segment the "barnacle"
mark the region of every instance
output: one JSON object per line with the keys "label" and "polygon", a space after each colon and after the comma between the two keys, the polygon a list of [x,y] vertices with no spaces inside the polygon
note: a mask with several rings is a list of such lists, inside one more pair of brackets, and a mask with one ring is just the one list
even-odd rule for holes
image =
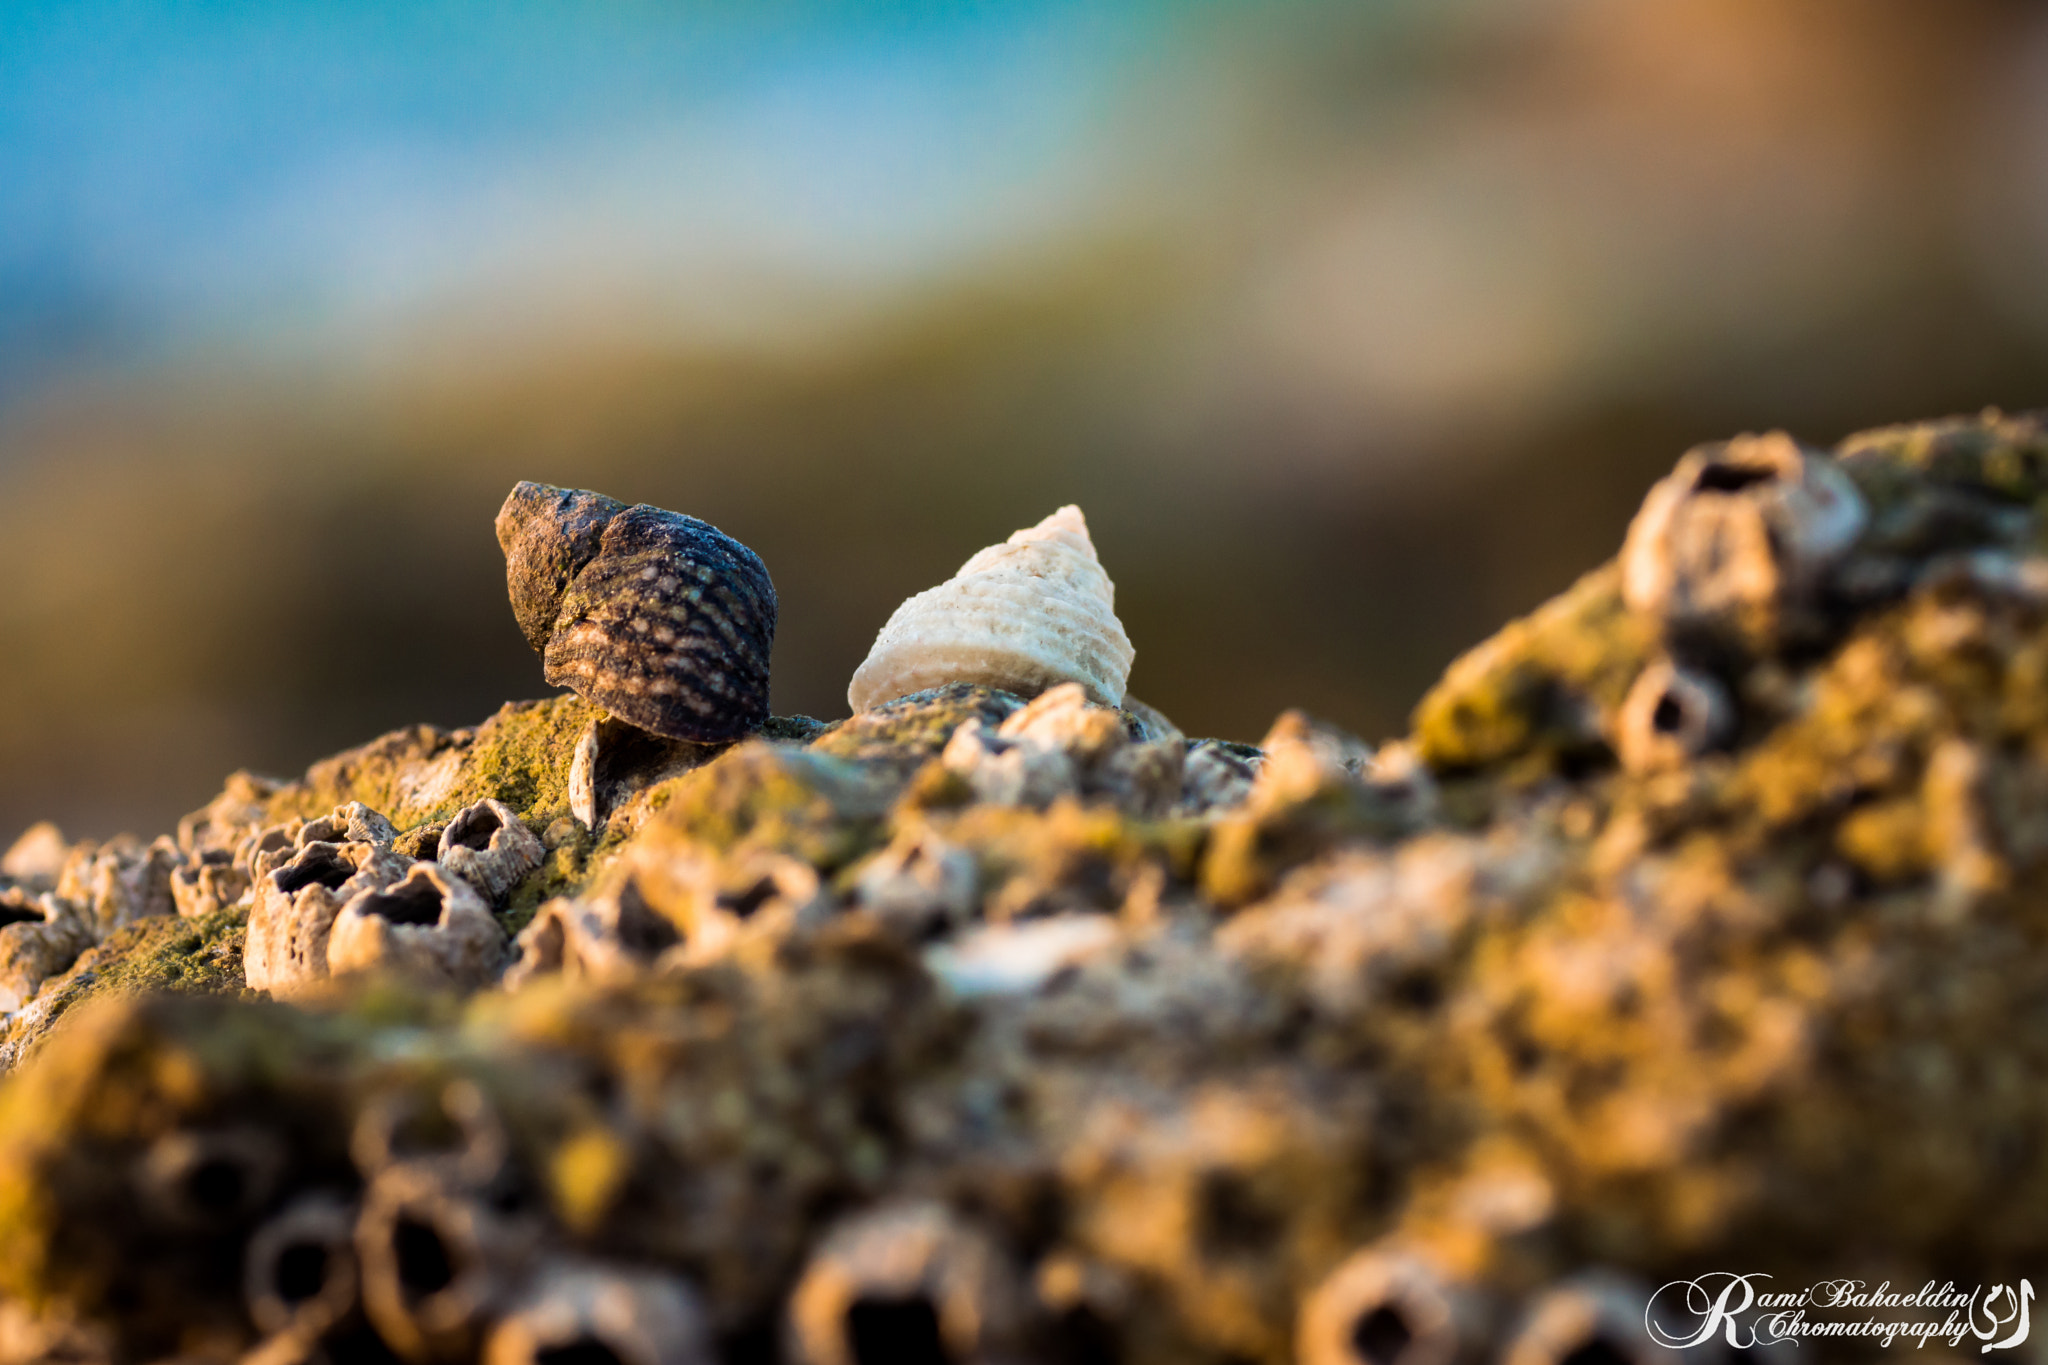
{"label": "barnacle", "polygon": [[1451,1365],[1471,1349],[1486,1326],[1472,1290],[1412,1248],[1378,1244],[1358,1251],[1341,1263],[1304,1301],[1297,1330],[1296,1358],[1300,1365]]}
{"label": "barnacle", "polygon": [[380,1175],[368,1188],[354,1237],[366,1312],[382,1340],[406,1359],[421,1362],[470,1358],[497,1308],[514,1292],[534,1251],[538,1229],[515,1216],[505,1216],[483,1199],[433,1170],[401,1165]]}
{"label": "barnacle", "polygon": [[1825,584],[1825,575],[1854,544],[1868,522],[1867,506],[1855,483],[1825,455],[1805,450],[1782,431],[1696,448],[1649,495],[1631,526],[1621,555],[1622,591],[1631,608],[1657,619],[1675,634],[1718,634],[1757,648],[1768,648],[1803,625],[1801,614],[1812,607]]}
{"label": "barnacle", "polygon": [[693,1288],[677,1277],[631,1266],[610,1266],[583,1261],[559,1260],[541,1267],[496,1322],[481,1354],[482,1365],[551,1365],[565,1361],[615,1361],[619,1365],[715,1365],[716,1357],[705,1315]]}
{"label": "barnacle", "polygon": [[994,1241],[943,1206],[921,1201],[874,1209],[850,1217],[827,1232],[791,1294],[789,1340],[800,1365],[878,1365],[884,1361],[1003,1361],[1019,1346],[1028,1302],[1014,1267]]}
{"label": "barnacle", "polygon": [[400,880],[386,886],[359,891],[335,912],[327,942],[327,968],[334,974],[375,969],[412,975],[425,981],[472,988],[494,979],[503,966],[506,936],[477,892],[431,863],[418,863]]}
{"label": "barnacle", "polygon": [[310,1343],[340,1323],[358,1304],[358,1279],[352,1244],[355,1209],[332,1193],[315,1191],[301,1196],[257,1228],[249,1241],[245,1259],[245,1296],[251,1320],[260,1332]]}
{"label": "barnacle", "polygon": [[1736,720],[1733,703],[1724,686],[1712,674],[1663,659],[1649,665],[1632,686],[1616,716],[1614,748],[1624,766],[1637,773],[1675,767],[1727,742],[1734,734]]}
{"label": "barnacle", "polygon": [[344,905],[358,896],[386,888],[407,874],[408,859],[377,844],[311,842],[292,852],[291,857],[257,882],[244,957],[248,986],[286,997],[302,993],[331,975],[330,937]]}
{"label": "barnacle", "polygon": [[460,810],[444,828],[438,840],[437,857],[442,866],[477,890],[487,902],[498,902],[543,860],[544,850],[540,841],[505,803],[487,799]]}

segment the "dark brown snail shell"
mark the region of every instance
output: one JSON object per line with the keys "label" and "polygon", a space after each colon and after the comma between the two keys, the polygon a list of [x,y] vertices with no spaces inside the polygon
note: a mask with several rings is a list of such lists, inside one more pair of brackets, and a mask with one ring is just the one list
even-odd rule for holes
{"label": "dark brown snail shell", "polygon": [[507,560],[508,591],[520,629],[543,658],[545,676],[635,727],[674,738],[708,743],[736,739],[758,728],[768,718],[769,668],[777,611],[775,590],[763,562],[747,547],[699,519],[645,505],[630,505],[590,492],[521,481],[512,491],[497,517],[496,531]]}

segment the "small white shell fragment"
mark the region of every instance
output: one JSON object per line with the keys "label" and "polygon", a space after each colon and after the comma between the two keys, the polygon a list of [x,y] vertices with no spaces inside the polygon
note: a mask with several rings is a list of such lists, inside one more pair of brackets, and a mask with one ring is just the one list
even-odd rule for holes
{"label": "small white shell fragment", "polygon": [[1072,914],[980,928],[955,941],[936,945],[925,952],[926,967],[961,998],[1030,994],[1066,967],[1075,966],[1113,948],[1122,938],[1116,917],[1102,914]]}
{"label": "small white shell fragment", "polygon": [[857,713],[928,688],[956,682],[981,684],[1029,696],[1068,680],[1082,684],[1090,700],[1112,707],[1121,703],[1135,652],[1114,611],[1114,586],[1099,562],[1080,508],[1070,505],[970,558],[953,578],[902,603],[888,620],[849,686],[848,701]]}

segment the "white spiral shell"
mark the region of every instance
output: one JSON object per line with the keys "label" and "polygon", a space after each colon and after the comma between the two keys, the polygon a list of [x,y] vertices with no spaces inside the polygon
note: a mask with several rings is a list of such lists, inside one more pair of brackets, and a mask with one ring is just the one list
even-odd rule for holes
{"label": "white spiral shell", "polygon": [[1068,504],[1035,525],[973,555],[950,580],[904,601],[890,617],[849,686],[848,701],[856,713],[931,687],[958,682],[981,684],[1029,696],[1062,682],[1080,682],[1093,702],[1116,707],[1123,697],[1135,651],[1114,612],[1114,586],[1099,562],[1080,508]]}

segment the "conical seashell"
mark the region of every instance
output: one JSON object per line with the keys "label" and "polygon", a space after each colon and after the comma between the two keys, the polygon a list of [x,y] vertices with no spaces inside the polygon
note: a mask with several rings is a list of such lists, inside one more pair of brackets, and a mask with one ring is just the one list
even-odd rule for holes
{"label": "conical seashell", "polygon": [[1029,696],[1067,680],[1082,683],[1091,701],[1115,707],[1122,699],[1135,651],[1113,610],[1114,586],[1098,560],[1081,509],[1071,505],[971,557],[953,578],[904,602],[891,616],[850,684],[848,696],[854,711],[863,711],[917,691],[952,682],[977,683]]}
{"label": "conical seashell", "polygon": [[775,590],[763,563],[750,549],[701,520],[645,505],[628,506],[594,493],[522,481],[515,487],[497,517],[497,535],[506,556],[509,594],[520,628],[543,657],[546,680],[565,686],[633,726],[670,737],[701,742],[731,741],[756,729],[767,719],[769,663],[777,615]]}

